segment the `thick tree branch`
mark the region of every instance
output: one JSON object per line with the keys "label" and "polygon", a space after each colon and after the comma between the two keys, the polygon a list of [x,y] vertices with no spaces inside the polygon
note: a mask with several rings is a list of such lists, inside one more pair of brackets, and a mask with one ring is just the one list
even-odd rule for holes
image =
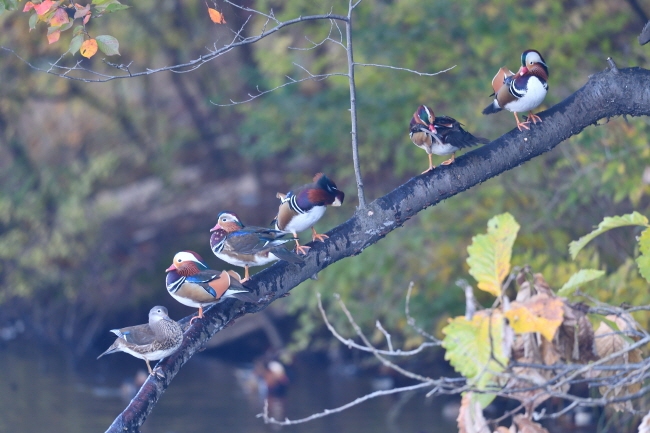
{"label": "thick tree branch", "polygon": [[613,73],[609,70],[593,75],[584,86],[561,103],[542,113],[543,123],[535,125],[528,131],[520,132],[515,129],[490,143],[461,157],[452,165],[438,168],[426,174],[415,177],[391,192],[368,204],[365,209],[357,210],[350,219],[328,233],[330,237],[325,243],[315,243],[303,263],[298,265],[281,262],[255,275],[246,285],[259,296],[259,302],[255,304],[243,304],[237,301],[229,300],[210,308],[203,319],[187,330],[183,344],[177,353],[159,363],[160,368],[166,375],[164,380],[150,377],[124,411],[116,419],[107,431],[136,432],[181,367],[201,348],[210,337],[244,314],[260,311],[317,272],[342,259],[358,254],[381,239],[420,211],[498,175],[550,150],[566,139],[579,133],[588,126],[617,115],[650,116],[650,71],[639,68],[630,68]]}

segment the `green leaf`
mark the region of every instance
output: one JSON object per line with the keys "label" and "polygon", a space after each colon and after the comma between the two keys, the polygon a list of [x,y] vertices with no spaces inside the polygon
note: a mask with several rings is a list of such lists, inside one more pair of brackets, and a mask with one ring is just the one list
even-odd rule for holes
{"label": "green leaf", "polygon": [[501,284],[510,271],[510,262],[513,245],[520,227],[512,215],[508,213],[495,216],[488,221],[488,233],[472,237],[472,243],[468,248],[469,256],[467,260],[469,267],[469,273],[478,281],[478,288],[497,296],[501,295]]}
{"label": "green leaf", "polygon": [[70,44],[68,50],[71,54],[74,54],[78,52],[81,46],[84,41],[84,34],[80,34],[75,36],[71,39]]}
{"label": "green leaf", "polygon": [[[503,345],[504,339],[504,317],[500,312],[483,310],[474,315],[470,322],[463,316],[451,319],[449,323],[442,331],[445,335],[442,345],[446,350],[445,357],[454,368],[458,372],[467,378],[469,383],[480,390],[484,390],[490,385],[496,383],[496,375],[506,369],[510,354],[505,353]],[[491,399],[487,398],[486,402]]]}
{"label": "green leaf", "polygon": [[37,13],[35,12],[33,12],[29,19],[28,23],[29,25],[30,30],[36,29],[35,28],[37,23],[38,17]]}
{"label": "green leaf", "polygon": [[110,5],[106,7],[104,11],[105,13],[109,13],[118,11],[130,8],[130,6],[121,4],[110,4]]}
{"label": "green leaf", "polygon": [[99,50],[100,50],[105,54],[109,56],[116,55],[120,55],[119,50],[119,44],[118,40],[114,37],[109,35],[101,35],[94,38],[97,42]]}
{"label": "green leaf", "polygon": [[84,26],[82,25],[77,25],[73,31],[73,36],[82,35],[84,32]]}
{"label": "green leaf", "polygon": [[593,239],[599,235],[611,229],[626,226],[649,226],[648,219],[638,212],[633,212],[633,213],[620,216],[610,217],[605,217],[595,230],[576,241],[572,241],[569,245],[569,252],[574,260],[580,250]]}
{"label": "green leaf", "polygon": [[562,297],[570,296],[576,290],[581,286],[587,283],[596,279],[600,278],[605,275],[605,271],[592,269],[583,269],[572,275],[566,283],[562,287],[558,292],[558,296],[564,296]]}
{"label": "green leaf", "polygon": [[5,3],[1,0],[0,1],[0,14],[2,14],[6,9]]}

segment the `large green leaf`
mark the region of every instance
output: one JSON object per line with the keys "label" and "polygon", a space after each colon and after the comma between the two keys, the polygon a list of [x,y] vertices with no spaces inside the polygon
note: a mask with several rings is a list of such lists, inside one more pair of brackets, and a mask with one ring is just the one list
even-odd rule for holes
{"label": "large green leaf", "polygon": [[467,260],[469,267],[469,273],[478,281],[478,288],[497,296],[501,295],[501,284],[510,271],[510,262],[513,245],[520,227],[512,215],[505,213],[491,218],[488,222],[488,233],[472,237],[472,243],[468,248],[469,256]]}
{"label": "large green leaf", "polygon": [[[506,369],[509,360],[509,356],[504,349],[504,317],[500,312],[483,310],[473,316],[471,321],[462,316],[451,319],[449,323],[442,331],[445,335],[442,345],[446,350],[445,359],[477,389],[482,390],[486,389],[488,385],[495,383],[496,375]],[[488,402],[481,400],[482,404]]]}
{"label": "large green leaf", "polygon": [[558,296],[569,296],[577,289],[581,286],[589,282],[599,278],[605,275],[605,271],[593,269],[583,269],[572,275],[566,283],[562,287],[558,292]]}
{"label": "large green leaf", "polygon": [[119,50],[119,44],[118,40],[114,37],[109,35],[101,35],[94,38],[97,42],[98,48],[105,54],[109,56],[116,55],[120,55]]}
{"label": "large green leaf", "polygon": [[576,241],[572,241],[569,245],[569,251],[573,260],[577,256],[578,252],[588,243],[597,236],[611,229],[626,226],[649,226],[648,219],[643,215],[637,212],[633,212],[633,213],[620,216],[610,217],[605,217],[595,230],[588,234],[582,237]]}

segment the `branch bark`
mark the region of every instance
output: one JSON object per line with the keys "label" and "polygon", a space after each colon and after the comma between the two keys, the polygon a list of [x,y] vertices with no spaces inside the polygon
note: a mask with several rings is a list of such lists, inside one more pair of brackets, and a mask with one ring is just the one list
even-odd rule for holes
{"label": "branch bark", "polygon": [[[368,204],[365,209],[358,209],[349,220],[329,232],[328,241],[315,243],[302,264],[278,263],[254,276],[246,285],[260,297],[257,304],[245,304],[231,299],[208,309],[203,320],[198,321],[186,331],[184,341],[179,351],[158,364],[165,375],[164,379],[149,377],[136,396],[110,426],[108,432],[137,432],[165,390],[183,365],[216,333],[244,314],[260,311],[317,272],[342,259],[358,254],[384,237],[419,212],[517,166],[552,149],[564,140],[579,133],[589,125],[597,125],[599,120],[621,115],[642,116],[650,115],[650,71],[638,67],[613,71],[608,70],[592,75],[584,86],[565,100],[541,114],[544,121],[523,132],[514,129],[490,143],[462,156],[453,164],[413,178],[393,191]],[[180,323],[188,323],[186,317]]]}

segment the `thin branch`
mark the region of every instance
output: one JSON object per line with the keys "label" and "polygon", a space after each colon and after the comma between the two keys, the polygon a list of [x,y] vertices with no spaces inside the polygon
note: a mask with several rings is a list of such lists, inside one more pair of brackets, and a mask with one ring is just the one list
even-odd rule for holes
{"label": "thin branch", "polygon": [[356,108],[356,88],[354,76],[354,68],[355,64],[353,58],[352,32],[351,27],[351,14],[354,7],[350,2],[350,8],[348,12],[347,21],[345,21],[346,38],[347,48],[348,74],[350,93],[351,139],[353,163],[359,203],[359,209],[363,210],[366,206],[363,183],[360,166],[358,147],[357,109]]}
{"label": "thin branch", "polygon": [[379,331],[384,335],[386,339],[389,352],[394,352],[393,346],[392,344],[391,335],[384,329],[379,320],[376,321],[376,326]]}
{"label": "thin branch", "polygon": [[[146,76],[165,71],[169,71],[179,73],[185,73],[190,72],[203,65],[223,55],[240,46],[251,44],[255,43],[277,32],[285,27],[302,22],[327,19],[328,20],[339,20],[348,22],[348,18],[344,16],[332,14],[302,16],[288,21],[280,22],[273,18],[269,18],[279,23],[270,30],[264,29],[258,36],[242,38],[239,42],[234,42],[188,62],[154,69],[146,69],[145,71],[129,73],[122,75],[109,75],[91,70],[86,68],[80,67],[78,61],[74,67],[64,67],[57,64],[56,62],[51,64],[49,68],[45,69],[35,65],[20,56],[12,49],[2,46],[0,48],[5,51],[11,53],[34,70],[46,73],[70,80],[74,80],[91,83],[92,82],[105,82],[120,79]],[[89,74],[100,78],[86,78],[68,75],[72,72],[78,71]],[[54,70],[65,70],[60,73]],[[265,15],[260,12],[260,14],[269,17],[273,17]]]}
{"label": "thin branch", "polygon": [[376,353],[389,356],[412,356],[422,352],[425,348],[438,346],[437,344],[431,343],[423,343],[417,348],[409,351],[395,350],[381,350],[360,345],[352,340],[341,336],[329,321],[326,313],[323,307],[320,293],[317,293],[318,307],[325,324],[328,329],[333,336],[349,348],[354,348],[365,352]]}
{"label": "thin branch", "polygon": [[432,335],[423,330],[422,328],[417,325],[415,320],[410,314],[410,300],[412,292],[414,285],[413,281],[411,281],[407,290],[405,305],[405,315],[407,319],[407,324],[419,334],[424,337],[432,341],[437,345],[441,344],[441,341]]}
{"label": "thin branch", "polygon": [[455,68],[457,66],[455,65],[448,68],[437,72],[431,73],[420,72],[415,70],[413,70],[406,68],[380,64],[363,63],[359,63],[355,62],[354,65],[357,66],[361,66],[374,67],[385,68],[412,73],[421,76],[435,76],[449,71]]}
{"label": "thin branch", "polygon": [[265,401],[264,412],[256,416],[264,419],[265,423],[283,426],[300,424],[330,415],[341,412],[376,397],[416,390],[431,386],[431,383],[425,382],[399,388],[395,388],[387,390],[381,390],[370,393],[356,399],[342,406],[332,409],[327,409],[319,413],[313,414],[304,418],[292,420],[286,419],[283,421],[279,421],[268,415],[268,401]]}

